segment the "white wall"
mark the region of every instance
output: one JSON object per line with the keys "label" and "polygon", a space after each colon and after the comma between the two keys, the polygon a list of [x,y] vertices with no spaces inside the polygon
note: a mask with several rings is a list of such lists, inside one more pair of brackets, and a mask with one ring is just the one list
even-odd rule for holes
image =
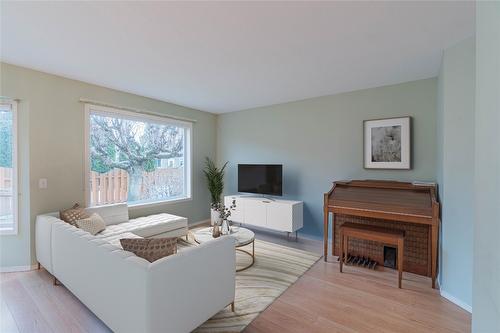
{"label": "white wall", "polygon": [[469,38],[445,50],[438,80],[438,179],[441,214],[440,273],[440,286],[442,294],[452,299],[470,311],[472,304],[472,278],[473,224],[474,214],[473,210],[474,194],[474,161],[472,157],[474,153],[474,107],[475,45],[474,38]]}
{"label": "white wall", "polygon": [[494,332],[500,332],[500,2],[477,2],[476,13],[476,111],[475,126],[476,130],[475,179],[476,198],[474,234],[474,268],[473,291],[473,311],[472,324],[473,332],[489,333]]}

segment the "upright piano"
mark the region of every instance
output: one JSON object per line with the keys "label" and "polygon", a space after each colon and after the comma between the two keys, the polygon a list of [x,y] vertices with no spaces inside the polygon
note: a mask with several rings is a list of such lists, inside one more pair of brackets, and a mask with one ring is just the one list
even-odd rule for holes
{"label": "upright piano", "polygon": [[[420,240],[424,239],[424,248],[427,258],[422,268],[416,272],[432,277],[432,285],[434,289],[437,272],[437,259],[439,224],[439,204],[436,197],[436,185],[391,181],[369,180],[353,180],[351,181],[335,181],[330,191],[324,194],[324,260],[327,261],[328,249],[328,238],[330,222],[329,214],[332,214],[332,255],[335,255],[335,225],[337,217],[354,217],[361,219],[367,219],[380,223],[385,223],[399,226],[391,221],[409,225],[400,225],[401,229],[408,227],[412,224],[424,230],[428,229],[428,240],[419,236]],[[409,246],[418,241],[418,236],[416,240],[409,242]],[[405,258],[407,252],[405,247]]]}

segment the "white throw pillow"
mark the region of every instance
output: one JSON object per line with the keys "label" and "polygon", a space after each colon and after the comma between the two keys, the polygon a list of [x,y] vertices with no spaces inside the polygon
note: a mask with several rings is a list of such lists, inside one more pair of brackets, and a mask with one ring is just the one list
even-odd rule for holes
{"label": "white throw pillow", "polygon": [[79,228],[90,233],[90,234],[95,235],[100,232],[106,229],[106,225],[104,221],[100,215],[96,213],[93,213],[90,217],[83,219],[77,220],[75,221],[75,225]]}

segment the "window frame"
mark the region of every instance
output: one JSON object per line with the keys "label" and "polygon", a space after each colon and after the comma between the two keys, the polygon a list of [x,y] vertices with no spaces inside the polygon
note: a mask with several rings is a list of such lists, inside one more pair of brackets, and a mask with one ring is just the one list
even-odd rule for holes
{"label": "window frame", "polygon": [[185,152],[185,161],[184,176],[185,182],[184,186],[185,196],[180,198],[159,200],[133,203],[126,202],[129,208],[144,208],[144,207],[184,202],[192,200],[193,186],[193,154],[192,143],[193,127],[191,122],[174,119],[167,116],[156,115],[139,112],[125,110],[120,108],[104,106],[87,103],[85,105],[85,126],[84,130],[85,134],[85,144],[84,155],[85,171],[84,180],[85,202],[87,207],[102,207],[107,205],[91,206],[90,174],[91,170],[90,163],[90,115],[95,114],[103,116],[118,117],[125,119],[136,121],[153,121],[160,124],[173,125],[185,128],[184,146]]}
{"label": "window frame", "polygon": [[0,100],[0,104],[9,106],[12,113],[12,189],[13,211],[13,224],[12,228],[0,228],[0,235],[17,235],[19,231],[19,203],[18,180],[18,165],[19,167],[18,158],[18,122],[17,101],[4,101]]}

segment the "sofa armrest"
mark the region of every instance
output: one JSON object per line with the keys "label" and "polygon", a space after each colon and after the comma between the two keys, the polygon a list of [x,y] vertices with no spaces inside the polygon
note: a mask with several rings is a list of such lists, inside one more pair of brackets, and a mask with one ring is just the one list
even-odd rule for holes
{"label": "sofa armrest", "polygon": [[235,250],[234,239],[228,236],[224,236],[217,239],[182,251],[175,255],[164,258],[150,264],[148,278],[148,312],[151,332],[167,331],[172,332],[190,332],[215,314],[234,301],[235,291]]}
{"label": "sofa armrest", "polygon": [[39,263],[48,271],[53,275],[52,260],[52,225],[56,222],[62,222],[59,218],[55,217],[55,213],[50,215],[39,215],[36,217],[35,228],[35,248],[36,258]]}

